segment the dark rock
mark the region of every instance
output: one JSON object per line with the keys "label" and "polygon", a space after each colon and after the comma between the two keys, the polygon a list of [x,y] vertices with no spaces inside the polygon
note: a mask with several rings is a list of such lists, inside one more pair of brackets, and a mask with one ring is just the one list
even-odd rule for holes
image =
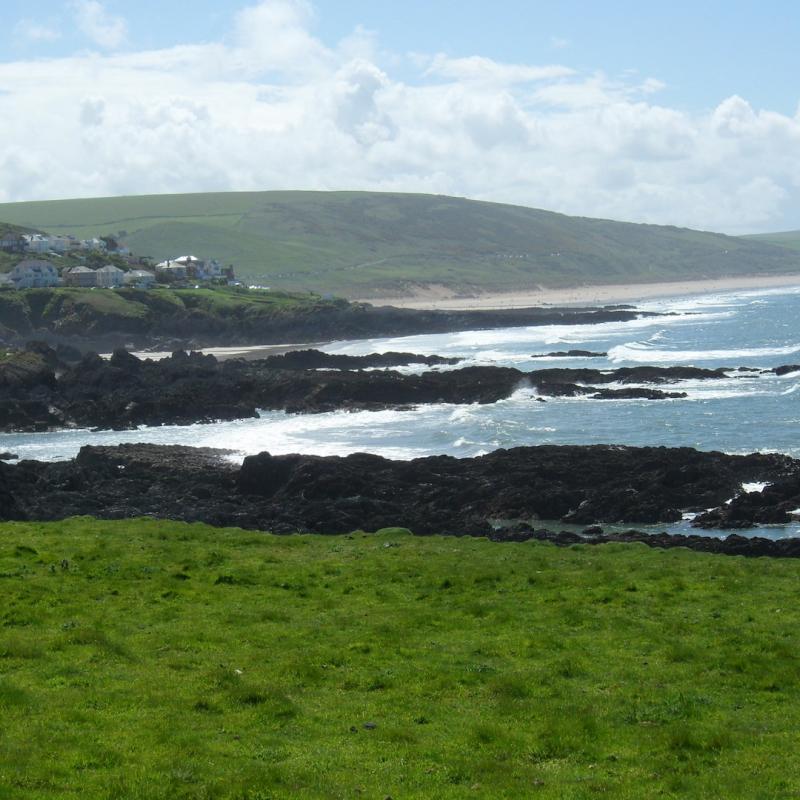
{"label": "dark rock", "polygon": [[107,361],[90,352],[77,363],[52,366],[56,353],[45,345],[36,344],[36,352],[20,352],[0,363],[0,388],[5,389],[0,402],[0,430],[45,430],[63,425],[118,430],[143,425],[182,424],[255,417],[257,408],[298,413],[315,413],[336,410],[374,410],[406,408],[425,403],[495,403],[522,387],[535,387],[538,398],[588,396],[594,399],[643,398],[653,400],[683,397],[684,393],[637,387],[603,388],[608,383],[660,383],[691,379],[717,379],[726,377],[725,370],[707,370],[690,367],[640,367],[611,370],[581,369],[545,369],[526,373],[509,367],[477,367],[403,375],[393,370],[362,371],[366,368],[400,363],[451,364],[453,359],[402,353],[376,354],[361,357],[331,356],[311,349],[265,359],[217,361],[214,356],[179,350],[163,361],[141,360],[124,349],[117,349]]}
{"label": "dark rock", "polygon": [[109,365],[114,368],[126,371],[138,372],[141,368],[142,362],[127,350],[123,348],[119,348],[114,351],[109,361]]}
{"label": "dark rock", "polygon": [[627,388],[614,390],[610,389],[601,389],[591,395],[591,399],[609,400],[632,399],[661,400],[662,399],[679,399],[687,397],[687,393],[683,392],[665,392],[655,389],[640,388]]}
{"label": "dark rock", "polygon": [[[800,549],[784,544],[732,539],[726,551],[708,537],[652,536],[648,534],[604,534],[598,522],[653,523],[679,520],[682,509],[716,504],[715,525],[728,514],[733,524],[767,521],[798,507],[800,463],[786,456],[763,454],[740,456],[701,452],[688,448],[638,448],[618,446],[549,446],[513,448],[466,460],[440,456],[397,462],[364,453],[343,457],[262,454],[246,458],[241,468],[225,460],[226,451],[175,446],[122,445],[115,447],[84,447],[73,461],[46,463],[25,460],[13,465],[0,462],[0,519],[56,519],[85,514],[108,518],[146,515],[285,533],[304,531],[331,534],[404,526],[419,535],[439,534],[485,536],[497,541],[523,541],[537,537],[560,544],[638,540],[654,546],[688,546],[709,551],[799,555]],[[772,486],[758,497],[748,495],[730,505],[745,511],[728,512],[724,502],[749,481],[772,481]],[[582,534],[534,528],[529,520],[558,519],[587,526]],[[495,519],[520,520],[515,525],[497,530],[490,522]]]}
{"label": "dark rock", "polygon": [[761,492],[743,492],[739,486],[733,498],[727,503],[700,514],[691,522],[694,527],[709,529],[735,529],[749,528],[761,524],[785,524],[797,517],[800,509],[800,477],[796,473],[779,477]]}
{"label": "dark rock", "polygon": [[643,365],[635,367],[625,367],[612,370],[556,368],[539,370],[529,373],[533,382],[595,384],[620,383],[671,383],[683,380],[706,380],[723,379],[727,377],[726,369],[707,369],[688,366],[678,366],[662,367]]}
{"label": "dark rock", "polygon": [[313,349],[294,350],[284,354],[266,357],[261,363],[265,368],[284,369],[326,369],[349,370],[376,368],[384,368],[419,364],[428,366],[447,365],[455,365],[464,359],[458,358],[450,358],[434,355],[426,356],[403,352],[390,352],[360,356],[329,354]]}
{"label": "dark rock", "polygon": [[52,369],[59,367],[62,363],[56,350],[50,347],[46,342],[38,340],[34,340],[26,343],[24,350],[30,353],[38,355],[46,366]]}
{"label": "dark rock", "polygon": [[773,369],[769,370],[778,376],[786,375],[787,374],[800,371],[800,365],[783,365],[785,366],[780,366]]}
{"label": "dark rock", "polygon": [[544,358],[549,357],[568,358],[594,358],[607,357],[607,352],[598,352],[576,349],[572,349],[567,351],[558,351],[545,354],[535,354],[530,357],[535,358]]}
{"label": "dark rock", "polygon": [[581,533],[585,536],[597,536],[603,534],[603,530],[601,526],[597,525],[593,525],[585,528]]}
{"label": "dark rock", "polygon": [[77,348],[68,344],[62,343],[58,343],[55,347],[56,352],[59,359],[63,364],[72,363],[76,363],[80,361],[82,357],[82,352]]}

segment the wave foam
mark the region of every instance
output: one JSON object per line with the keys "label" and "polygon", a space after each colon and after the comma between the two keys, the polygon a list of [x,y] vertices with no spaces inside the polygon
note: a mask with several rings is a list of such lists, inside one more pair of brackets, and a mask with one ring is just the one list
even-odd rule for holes
{"label": "wave foam", "polygon": [[609,360],[615,363],[624,362],[649,363],[697,362],[708,361],[725,361],[734,362],[738,359],[791,355],[800,352],[800,344],[777,347],[747,348],[723,350],[680,350],[672,351],[653,348],[645,342],[633,342],[612,347],[609,351],[608,356]]}
{"label": "wave foam", "polygon": [[671,313],[671,309],[665,309],[668,313],[651,317],[639,317],[631,320],[577,325],[548,325],[487,330],[474,330],[451,333],[337,342],[321,347],[323,351],[336,354],[361,355],[374,352],[407,351],[423,354],[456,355],[472,358],[488,358],[494,356],[503,361],[507,355],[518,357],[518,353],[509,352],[509,348],[521,345],[532,346],[542,345],[583,344],[628,335],[633,330],[644,330],[655,327],[662,329],[668,326],[693,325],[699,322],[719,320],[732,316],[736,312],[730,311],[679,314]]}

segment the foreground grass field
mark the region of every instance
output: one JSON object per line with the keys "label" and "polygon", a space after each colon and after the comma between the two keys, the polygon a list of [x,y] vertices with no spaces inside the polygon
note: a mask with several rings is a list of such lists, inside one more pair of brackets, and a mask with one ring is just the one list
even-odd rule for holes
{"label": "foreground grass field", "polygon": [[787,798],[800,796],[798,670],[800,563],[744,559],[626,545],[561,549],[545,544],[496,544],[477,539],[414,538],[398,530],[336,538],[288,537],[147,520],[106,522],[80,519],[50,524],[4,523],[0,528],[0,798],[471,798]]}

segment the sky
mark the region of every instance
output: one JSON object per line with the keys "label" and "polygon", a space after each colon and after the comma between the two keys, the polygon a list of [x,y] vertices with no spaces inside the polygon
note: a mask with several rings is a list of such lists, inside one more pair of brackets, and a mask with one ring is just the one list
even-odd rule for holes
{"label": "sky", "polygon": [[199,191],[289,189],[354,189],[440,193],[538,207],[571,214],[744,233],[800,229],[800,4],[786,0],[646,3],[623,0],[406,0],[402,3],[377,0],[81,0],[2,0],[5,24],[0,31],[0,201]]}

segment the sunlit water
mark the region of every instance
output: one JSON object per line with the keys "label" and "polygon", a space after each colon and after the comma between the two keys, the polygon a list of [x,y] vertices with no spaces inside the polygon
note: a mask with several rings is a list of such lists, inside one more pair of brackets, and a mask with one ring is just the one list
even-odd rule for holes
{"label": "sunlit water", "polygon": [[[157,427],[124,432],[76,430],[49,433],[0,435],[0,448],[30,459],[55,460],[73,457],[82,445],[148,442],[220,447],[235,450],[235,460],[265,450],[276,454],[294,452],[335,455],[364,451],[398,459],[445,453],[457,456],[473,456],[501,448],[521,445],[615,443],[634,445],[688,446],[731,453],[781,452],[800,458],[800,370],[780,376],[731,372],[726,380],[679,382],[658,388],[689,393],[686,399],[653,401],[635,400],[596,401],[584,398],[548,398],[546,403],[536,402],[534,391],[523,382],[512,397],[491,405],[429,405],[406,411],[342,412],[298,416],[265,411],[259,419],[203,425]],[[394,350],[464,357],[464,364],[512,366],[524,371],[556,366],[607,368],[645,364],[715,367],[769,367],[800,363],[800,287],[792,289],[738,292],[644,302],[639,307],[659,315],[632,321],[583,325],[532,327],[334,343],[323,349],[333,353],[361,354]],[[530,358],[533,354],[574,349],[608,352],[608,358]],[[771,535],[787,536],[787,528],[778,528]]]}

